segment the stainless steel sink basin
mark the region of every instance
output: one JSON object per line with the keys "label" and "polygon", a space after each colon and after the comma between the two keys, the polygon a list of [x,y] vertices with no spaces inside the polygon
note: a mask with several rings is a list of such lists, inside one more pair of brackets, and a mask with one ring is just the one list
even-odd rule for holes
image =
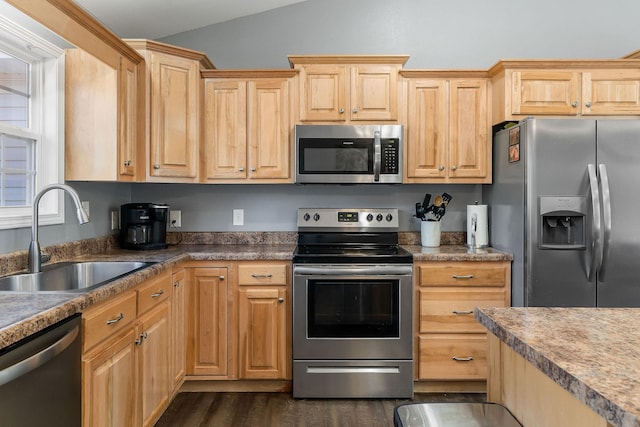
{"label": "stainless steel sink basin", "polygon": [[153,262],[104,261],[103,261],[93,262],[64,262],[54,264],[44,267],[42,272],[18,274],[0,278],[0,292],[85,292],[143,268],[150,266]]}

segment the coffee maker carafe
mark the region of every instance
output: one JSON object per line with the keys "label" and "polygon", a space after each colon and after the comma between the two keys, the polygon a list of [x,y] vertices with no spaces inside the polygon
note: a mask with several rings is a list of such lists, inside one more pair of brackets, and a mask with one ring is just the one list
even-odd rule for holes
{"label": "coffee maker carafe", "polygon": [[146,250],[167,248],[166,237],[166,230],[169,206],[165,204],[145,203],[129,203],[121,206],[120,213],[121,217],[120,240],[120,245],[123,249]]}

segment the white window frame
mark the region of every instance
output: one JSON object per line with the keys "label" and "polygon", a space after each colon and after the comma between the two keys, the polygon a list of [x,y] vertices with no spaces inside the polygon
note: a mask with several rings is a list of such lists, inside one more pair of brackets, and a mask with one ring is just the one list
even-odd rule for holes
{"label": "white window frame", "polygon": [[[31,88],[32,101],[30,111],[30,133],[27,137],[32,138],[36,135],[35,160],[35,195],[46,185],[64,182],[64,63],[64,49],[59,47],[0,15],[0,47],[9,54],[28,62],[42,60],[39,64],[33,64]],[[60,192],[50,192],[41,199],[39,206],[39,224],[57,224],[64,223],[64,194]],[[0,207],[0,229],[10,229],[32,226],[32,205],[23,207]],[[19,135],[24,134],[23,130],[12,126],[0,123],[0,131]]]}

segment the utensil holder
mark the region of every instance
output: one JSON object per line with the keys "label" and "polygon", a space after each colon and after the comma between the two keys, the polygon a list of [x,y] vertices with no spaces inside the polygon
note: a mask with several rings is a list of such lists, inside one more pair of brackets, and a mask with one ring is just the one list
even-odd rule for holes
{"label": "utensil holder", "polygon": [[425,247],[440,247],[441,231],[441,225],[439,221],[430,221],[421,221],[421,245]]}

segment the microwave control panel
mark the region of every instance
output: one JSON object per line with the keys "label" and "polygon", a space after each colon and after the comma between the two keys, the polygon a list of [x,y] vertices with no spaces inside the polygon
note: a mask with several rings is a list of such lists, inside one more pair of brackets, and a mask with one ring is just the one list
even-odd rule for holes
{"label": "microwave control panel", "polygon": [[399,157],[398,153],[399,149],[399,141],[395,139],[383,139],[381,142],[381,174],[397,174],[399,170]]}

